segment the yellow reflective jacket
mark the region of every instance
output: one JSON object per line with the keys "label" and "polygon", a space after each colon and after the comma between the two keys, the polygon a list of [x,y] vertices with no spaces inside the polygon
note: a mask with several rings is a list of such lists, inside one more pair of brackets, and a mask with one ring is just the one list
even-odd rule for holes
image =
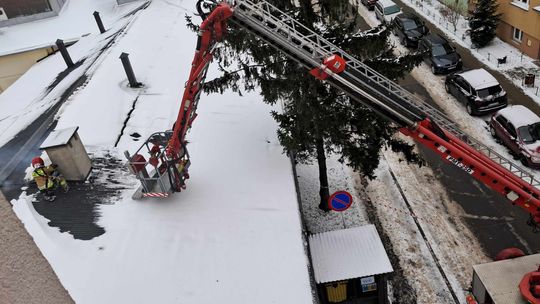
{"label": "yellow reflective jacket", "polygon": [[32,176],[34,179],[36,183],[39,190],[43,190],[52,188],[54,187],[54,183],[51,176],[54,171],[54,167],[53,169],[52,166],[48,166],[44,167],[38,168],[33,171]]}

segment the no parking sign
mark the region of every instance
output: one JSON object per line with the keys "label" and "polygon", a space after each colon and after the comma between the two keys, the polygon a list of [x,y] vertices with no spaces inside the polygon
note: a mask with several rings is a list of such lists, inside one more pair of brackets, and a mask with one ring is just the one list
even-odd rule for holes
{"label": "no parking sign", "polygon": [[352,197],[348,192],[344,191],[338,191],[333,194],[330,197],[328,201],[329,208],[335,211],[343,211],[348,209],[351,205],[353,201],[352,202]]}

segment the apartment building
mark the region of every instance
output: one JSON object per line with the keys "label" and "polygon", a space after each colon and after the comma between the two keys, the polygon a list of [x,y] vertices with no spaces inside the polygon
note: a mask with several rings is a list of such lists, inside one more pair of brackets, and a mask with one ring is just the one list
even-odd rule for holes
{"label": "apartment building", "polygon": [[514,46],[527,55],[536,59],[540,59],[540,0],[498,0],[499,6],[499,12],[502,13],[501,21],[497,29],[497,36],[504,41]]}

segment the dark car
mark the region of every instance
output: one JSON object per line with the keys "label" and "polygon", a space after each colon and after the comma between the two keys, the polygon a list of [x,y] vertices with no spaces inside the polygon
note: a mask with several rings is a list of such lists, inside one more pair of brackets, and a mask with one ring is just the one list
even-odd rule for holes
{"label": "dark car", "polygon": [[514,105],[501,110],[492,116],[490,123],[490,131],[492,135],[510,149],[513,154],[518,157],[524,165],[535,168],[540,168],[540,119],[537,115],[527,108],[521,105]]}
{"label": "dark car", "polygon": [[376,4],[377,0],[361,0],[361,3],[369,9],[367,10],[374,10],[375,2]]}
{"label": "dark car", "polygon": [[506,97],[506,93],[496,79],[484,69],[478,69],[454,74],[447,75],[444,85],[446,92],[451,94],[460,102],[464,104],[469,115],[479,115],[501,109],[508,105],[508,101]]}
{"label": "dark car", "polygon": [[507,98],[506,93],[495,78],[484,69],[476,69],[459,73],[455,73],[447,76],[445,83],[445,87],[446,91],[455,97],[459,102],[464,104],[469,115],[478,115],[503,108],[507,106]]}
{"label": "dark car", "polygon": [[431,67],[432,72],[435,74],[452,71],[453,70],[459,70],[462,68],[463,64],[460,56],[455,49],[445,38],[437,34],[431,34],[423,37],[419,42],[418,47],[420,52],[425,52],[425,60]]}
{"label": "dark car", "polygon": [[392,29],[395,34],[399,37],[403,45],[408,46],[416,47],[420,39],[430,31],[421,20],[415,15],[406,13],[403,13],[398,15],[393,19],[392,24]]}

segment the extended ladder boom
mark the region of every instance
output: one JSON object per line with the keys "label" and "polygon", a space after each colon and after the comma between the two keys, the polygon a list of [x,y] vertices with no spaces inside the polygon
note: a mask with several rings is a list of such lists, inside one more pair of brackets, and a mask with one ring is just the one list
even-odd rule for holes
{"label": "extended ladder boom", "polygon": [[246,29],[310,70],[312,75],[325,81],[341,90],[353,99],[370,107],[379,114],[400,126],[402,133],[412,137],[441,156],[445,160],[452,163],[504,196],[514,204],[526,209],[531,215],[531,223],[536,226],[540,221],[540,182],[527,172],[491,149],[464,133],[442,113],[328,41],[264,0],[231,0],[217,4],[208,17],[202,23],[195,57],[190,76],[185,89],[179,114],[166,154],[172,159],[178,158],[178,152],[185,149],[185,135],[195,116],[195,111],[201,88],[215,44],[222,38],[228,20]]}
{"label": "extended ladder boom", "polygon": [[[265,1],[239,0],[235,2],[232,21],[243,27],[306,67],[311,70],[319,68],[329,75],[326,81],[345,92],[353,99],[363,103],[402,127],[401,132],[412,137],[441,156],[443,159],[456,165],[494,190],[503,195],[513,203],[525,209],[531,214],[532,224],[538,224],[540,220],[540,191],[538,187],[540,182],[527,172],[488,147],[464,133],[442,113],[350,55],[278,9]],[[331,66],[320,65],[327,59],[335,55],[342,57],[346,63],[346,68],[341,73],[334,73]]]}

